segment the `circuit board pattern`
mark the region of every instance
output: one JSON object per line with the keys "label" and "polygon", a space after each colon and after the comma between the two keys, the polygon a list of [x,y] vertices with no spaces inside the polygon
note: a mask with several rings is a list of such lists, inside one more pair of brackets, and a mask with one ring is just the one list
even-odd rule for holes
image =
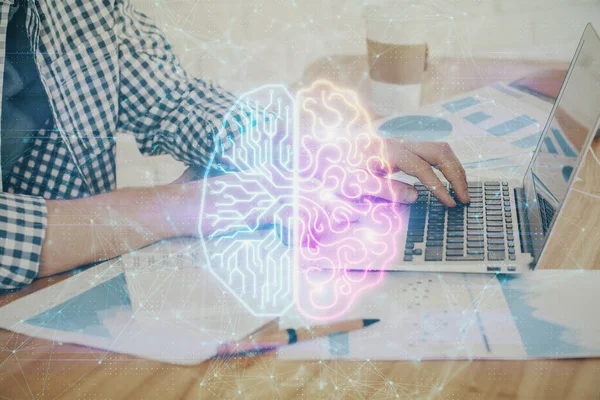
{"label": "circuit board pattern", "polygon": [[[203,190],[208,196],[201,206],[201,224],[207,220],[215,230],[206,239],[210,243],[206,262],[213,273],[249,310],[258,315],[279,315],[293,304],[293,248],[284,244],[289,242],[290,230],[286,228],[293,225],[293,157],[292,153],[293,129],[293,99],[284,87],[279,85],[267,85],[242,95],[234,107],[240,115],[246,115],[246,119],[236,121],[242,134],[238,139],[219,143],[208,168]],[[214,172],[221,173],[216,177],[209,177]]]}

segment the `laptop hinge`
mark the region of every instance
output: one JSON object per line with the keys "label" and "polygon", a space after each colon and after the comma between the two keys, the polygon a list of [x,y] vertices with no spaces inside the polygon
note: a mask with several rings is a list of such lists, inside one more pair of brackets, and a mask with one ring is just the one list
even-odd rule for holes
{"label": "laptop hinge", "polygon": [[[531,240],[531,236],[529,233],[529,224],[526,210],[525,209],[525,192],[523,188],[515,188],[514,191],[517,214],[517,219],[519,226],[519,237],[521,248],[524,253],[530,253],[533,257],[533,246]],[[535,265],[535,259],[531,264],[532,269]]]}

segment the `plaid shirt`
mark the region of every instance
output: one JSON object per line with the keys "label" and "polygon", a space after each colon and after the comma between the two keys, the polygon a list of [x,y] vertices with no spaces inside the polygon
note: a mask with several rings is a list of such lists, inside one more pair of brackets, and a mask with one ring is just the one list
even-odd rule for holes
{"label": "plaid shirt", "polygon": [[[79,198],[113,190],[116,185],[114,133],[125,132],[134,135],[140,151],[149,156],[167,153],[188,165],[206,165],[218,141],[226,150],[232,139],[239,135],[235,121],[242,117],[229,112],[237,99],[234,95],[209,82],[189,77],[181,66],[162,33],[147,17],[133,9],[129,0],[68,1],[64,0],[23,0],[21,4],[27,7],[27,29],[33,48],[36,63],[53,111],[52,129],[42,129],[27,151],[14,165],[7,185],[0,194],[0,289],[20,287],[31,282],[37,276],[47,220],[46,199],[66,199]],[[3,71],[5,32],[0,22],[0,78]],[[5,21],[12,0],[0,0],[0,21]]]}

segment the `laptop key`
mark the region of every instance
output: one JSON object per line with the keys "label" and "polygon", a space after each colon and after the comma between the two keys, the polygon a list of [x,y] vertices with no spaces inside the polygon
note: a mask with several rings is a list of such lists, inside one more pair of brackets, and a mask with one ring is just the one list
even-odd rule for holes
{"label": "laptop key", "polygon": [[505,250],[504,245],[489,245],[488,243],[488,247],[487,247],[489,251],[493,251],[494,252],[499,251],[504,252]]}
{"label": "laptop key", "polygon": [[504,231],[500,231],[496,232],[497,231],[492,231],[488,230],[486,233],[487,237],[490,238],[504,238],[505,234]]}
{"label": "laptop key", "polygon": [[484,246],[483,240],[482,242],[467,242],[467,248],[483,248]]}
{"label": "laptop key", "polygon": [[483,243],[484,241],[484,237],[482,236],[468,236],[467,238],[467,242],[479,242]]}
{"label": "laptop key", "polygon": [[460,219],[462,220],[449,220],[447,224],[449,226],[447,227],[454,226],[458,226],[462,227],[464,224],[464,220]]}
{"label": "laptop key", "polygon": [[420,256],[423,254],[422,249],[414,249],[413,251],[413,255]]}
{"label": "laptop key", "polygon": [[483,230],[468,230],[467,233],[467,237],[482,237],[482,239],[484,234]]}
{"label": "laptop key", "polygon": [[446,245],[446,249],[461,249],[461,251],[464,247],[463,243],[447,243]]}
{"label": "laptop key", "polygon": [[441,246],[429,247],[428,245],[425,250],[425,261],[440,261],[442,260],[443,252],[443,247]]}
{"label": "laptop key", "polygon": [[492,221],[488,219],[486,223],[486,225],[488,228],[491,227],[503,227],[503,222],[501,221]]}
{"label": "laptop key", "polygon": [[472,255],[456,256],[448,256],[446,257],[446,261],[483,261],[484,259],[484,254],[470,254]]}
{"label": "laptop key", "polygon": [[449,243],[464,243],[464,237],[460,236],[462,237],[447,237],[446,242]]}
{"label": "laptop key", "polygon": [[404,256],[404,259],[402,259],[406,262],[410,262],[414,260],[413,259],[412,256]]}
{"label": "laptop key", "polygon": [[445,215],[442,213],[437,214],[435,213],[430,213],[429,217],[429,221],[442,221],[445,219]]}
{"label": "laptop key", "polygon": [[467,229],[470,230],[476,231],[483,230],[483,224],[477,224],[471,223],[469,220],[469,222],[467,225]]}
{"label": "laptop key", "polygon": [[446,256],[461,256],[463,255],[463,251],[461,248],[460,250],[456,249],[447,249],[446,252]]}
{"label": "laptop key", "polygon": [[486,217],[489,216],[502,216],[502,211],[500,210],[486,210]]}
{"label": "laptop key", "polygon": [[429,247],[443,246],[443,240],[432,240],[428,239],[426,243],[426,248]]}
{"label": "laptop key", "polygon": [[503,252],[492,251],[488,252],[488,260],[493,261],[498,261],[505,260],[505,253]]}
{"label": "laptop key", "polygon": [[474,254],[481,254],[483,257],[483,255],[485,252],[486,251],[482,248],[469,248],[471,249],[467,249],[467,254],[471,255]]}

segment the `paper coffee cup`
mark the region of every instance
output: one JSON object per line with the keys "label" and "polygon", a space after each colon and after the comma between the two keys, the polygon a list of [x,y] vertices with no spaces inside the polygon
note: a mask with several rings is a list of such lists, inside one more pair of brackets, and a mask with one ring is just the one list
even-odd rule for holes
{"label": "paper coffee cup", "polygon": [[420,107],[422,83],[428,55],[428,49],[426,41],[427,27],[438,18],[438,13],[427,6],[413,4],[401,1],[374,6],[365,7],[364,14],[366,29],[366,42],[369,66],[371,105],[374,111],[379,115],[384,116],[400,112],[409,112]]}

